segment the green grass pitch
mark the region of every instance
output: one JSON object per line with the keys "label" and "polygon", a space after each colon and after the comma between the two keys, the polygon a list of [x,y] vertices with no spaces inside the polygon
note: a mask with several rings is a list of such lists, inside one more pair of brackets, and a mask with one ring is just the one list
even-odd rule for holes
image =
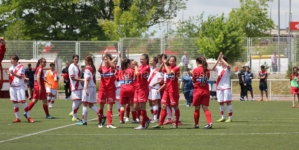
{"label": "green grass pitch", "polygon": [[[176,129],[169,129],[170,125],[164,126],[164,129],[152,129],[153,124],[146,130],[134,130],[137,124],[128,123],[120,125],[118,115],[114,115],[113,120],[113,124],[119,128],[115,129],[97,128],[97,120],[89,121],[87,126],[76,126],[69,115],[72,102],[63,100],[56,100],[54,109],[50,109],[50,114],[56,117],[56,119],[50,120],[46,120],[41,101],[39,101],[31,111],[31,115],[36,122],[32,124],[27,122],[25,118],[21,116],[22,123],[10,123],[14,118],[13,107],[12,103],[7,99],[0,99],[0,149],[3,150],[26,150],[33,149],[54,150],[61,149],[66,150],[83,149],[87,150],[96,149],[110,149],[114,150],[119,149],[160,149],[164,150],[169,149],[184,149],[188,150],[203,149],[237,149],[235,150],[244,149],[298,149],[299,129],[299,108],[291,108],[291,101],[250,102],[252,101],[244,102],[237,101],[233,102],[233,123],[219,123],[215,121],[220,118],[219,107],[216,101],[211,101],[210,109],[212,114],[213,124],[213,129],[207,130],[201,128],[206,124],[204,112],[201,109],[200,125],[200,129],[194,129],[193,115],[194,107],[185,107],[185,101],[180,101],[181,117],[183,125]],[[95,119],[97,115],[89,108],[88,120]],[[23,112],[22,105],[19,105],[20,109],[20,116]],[[78,114],[81,114],[82,109],[81,107]],[[117,114],[115,107],[113,113]]]}

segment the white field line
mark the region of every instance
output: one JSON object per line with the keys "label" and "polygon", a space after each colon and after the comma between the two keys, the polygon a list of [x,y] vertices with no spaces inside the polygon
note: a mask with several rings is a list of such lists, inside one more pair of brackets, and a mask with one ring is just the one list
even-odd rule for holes
{"label": "white field line", "polygon": [[[43,130],[41,131],[28,134],[27,134],[20,136],[5,140],[1,140],[0,143],[0,144],[3,143],[16,140],[23,138],[28,137],[39,134],[45,133],[47,132],[56,130],[72,126],[76,125],[76,123],[74,123],[72,124],[66,125],[58,127],[52,128],[45,130]],[[97,118],[93,118],[95,119],[88,120],[90,121],[97,120]],[[118,114],[114,115],[112,116],[118,116]],[[182,105],[186,105],[184,104],[179,104]]]}
{"label": "white field line", "polygon": [[[138,134],[43,134],[41,135],[48,136],[232,136],[249,135],[286,135],[295,134],[299,134],[299,132],[267,132],[265,133],[218,133],[212,134],[214,133],[208,134],[210,133],[204,134],[204,133],[186,134],[146,134],[142,133]],[[9,134],[2,133],[2,135],[21,135],[17,133],[16,134],[12,134],[8,133]],[[199,129],[195,129],[193,130],[197,130]],[[39,133],[41,133],[40,131]],[[31,136],[30,134],[29,136]]]}

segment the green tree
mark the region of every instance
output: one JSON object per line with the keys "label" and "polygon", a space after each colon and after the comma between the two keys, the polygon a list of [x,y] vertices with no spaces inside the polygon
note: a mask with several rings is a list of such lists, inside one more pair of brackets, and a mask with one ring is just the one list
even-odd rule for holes
{"label": "green tree", "polygon": [[199,48],[198,53],[203,54],[208,58],[213,58],[217,59],[218,56],[221,51],[224,55],[228,57],[229,61],[229,62],[233,62],[239,58],[243,52],[244,50],[242,46],[243,38],[244,34],[242,29],[235,18],[233,17],[228,18],[228,19],[224,17],[224,13],[220,16],[209,16],[207,20],[207,21],[202,22],[201,27],[199,34],[199,38],[196,43]]}
{"label": "green tree", "polygon": [[193,37],[198,37],[201,25],[201,24],[203,21],[203,14],[204,16],[203,12],[200,16],[193,16],[189,18],[188,19],[183,21],[179,21],[176,30],[172,30],[171,29],[170,34],[176,37],[186,38]]}
{"label": "green tree", "polygon": [[238,17],[236,18],[240,21],[238,21],[241,25],[242,28],[245,33],[246,37],[261,37],[269,35],[266,32],[273,29],[275,26],[273,21],[268,15],[268,7],[269,7],[267,3],[273,1],[271,0],[240,0],[240,7],[238,8],[232,9],[232,10],[229,15],[230,16]]}
{"label": "green tree", "polygon": [[[111,0],[29,0],[2,0],[2,4],[0,6],[0,33],[5,33],[3,32],[12,28],[8,27],[15,25],[15,22],[20,21],[24,21],[23,31],[26,38],[38,40],[105,40],[109,39],[105,35],[102,29],[98,24],[98,19],[114,20],[114,7],[115,3]],[[151,19],[146,26],[152,26],[160,22],[164,18],[173,18],[178,10],[184,7],[184,1],[178,0],[140,0],[137,6],[140,8],[138,13],[144,14],[148,13],[151,8],[155,6],[155,10],[152,15]],[[118,0],[118,4],[119,8],[118,13],[121,14],[124,12],[128,11],[136,0]]]}
{"label": "green tree", "polygon": [[135,0],[128,11],[121,11],[120,4],[120,0],[114,0],[115,7],[114,10],[114,19],[115,20],[111,21],[107,19],[99,21],[99,26],[101,26],[110,40],[119,40],[119,38],[126,37],[138,37],[142,36],[142,34],[148,30],[148,25],[151,20],[152,17],[156,8],[154,6],[148,10],[147,11],[146,13],[140,13],[141,9],[138,5],[139,4],[141,0]]}

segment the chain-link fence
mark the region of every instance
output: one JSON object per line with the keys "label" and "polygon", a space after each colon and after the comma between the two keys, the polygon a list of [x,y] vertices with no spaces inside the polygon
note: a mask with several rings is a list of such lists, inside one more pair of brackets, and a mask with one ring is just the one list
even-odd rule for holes
{"label": "chain-link fence", "polygon": [[[63,67],[65,62],[71,62],[73,54],[78,54],[80,57],[80,63],[83,63],[84,57],[88,54],[92,54],[96,60],[96,64],[99,63],[101,55],[104,50],[107,50],[115,56],[118,50],[122,52],[122,56],[139,61],[141,54],[146,53],[151,57],[156,56],[161,53],[165,53],[169,55],[173,55],[177,57],[177,63],[180,64],[182,56],[186,50],[190,60],[193,60],[200,55],[198,52],[199,48],[196,44],[197,38],[123,38],[118,41],[7,41],[7,51],[4,59],[9,59],[9,56],[13,54],[18,54],[21,59],[37,59],[42,57],[50,59],[59,59],[61,63],[58,68]],[[273,52],[277,53],[276,57],[278,58],[277,71],[282,73],[286,72],[287,66],[291,61],[294,65],[298,65],[299,47],[299,39],[294,37],[289,38],[287,37],[281,37],[279,43],[277,37],[263,37],[259,38],[244,38],[242,46],[244,51],[238,58],[236,62],[231,66],[234,66],[234,71],[236,71],[243,65],[247,65],[251,66],[252,72],[259,72],[259,66],[264,65],[268,68],[268,72],[274,72],[272,65],[271,56]]]}

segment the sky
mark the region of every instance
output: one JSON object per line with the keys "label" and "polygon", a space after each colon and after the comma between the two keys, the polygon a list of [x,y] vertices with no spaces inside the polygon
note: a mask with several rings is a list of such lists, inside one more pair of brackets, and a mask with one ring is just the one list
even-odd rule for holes
{"label": "sky", "polygon": [[[203,17],[205,18],[210,15],[220,15],[223,13],[226,15],[228,15],[232,8],[236,8],[239,7],[239,0],[188,0],[186,3],[187,8],[184,10],[178,12],[177,16],[173,21],[171,27],[169,24],[169,28],[174,29],[176,28],[175,22],[184,18],[185,20],[193,16],[198,16],[204,12],[205,16]],[[280,28],[282,29],[286,27],[287,26],[288,28],[288,20],[289,4],[289,0],[280,0]],[[271,8],[271,17],[276,25],[278,25],[278,0],[274,0],[273,2],[269,3],[269,7]],[[299,21],[299,0],[291,0],[292,21]],[[163,35],[163,30],[166,30],[166,23],[165,23],[149,28],[149,32],[153,31],[157,31],[157,32],[154,37],[162,37]]]}

